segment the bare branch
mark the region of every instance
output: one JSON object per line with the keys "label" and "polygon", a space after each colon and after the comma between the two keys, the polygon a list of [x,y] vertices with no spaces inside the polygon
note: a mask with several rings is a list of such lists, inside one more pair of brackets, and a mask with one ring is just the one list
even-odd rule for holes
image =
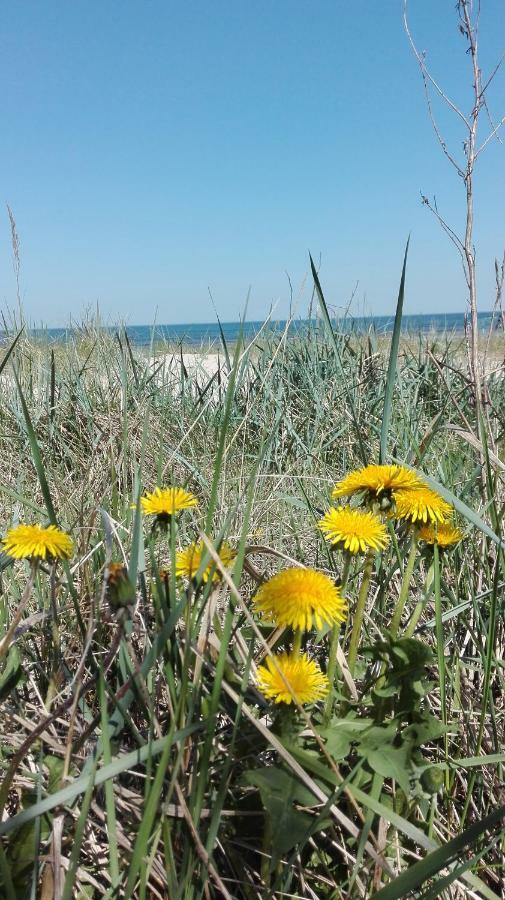
{"label": "bare branch", "polygon": [[500,68],[505,59],[505,51],[499,60],[490,76],[484,86],[481,90],[481,96],[485,94],[489,86],[493,80]]}
{"label": "bare branch", "polygon": [[478,63],[478,22],[480,14],[480,1],[475,27],[472,23],[470,15],[468,0],[458,0],[458,8],[464,22],[464,29],[468,40],[470,53],[472,58],[472,64],[474,76],[474,83],[475,103],[471,114],[472,120],[471,131],[475,131],[479,111],[482,104],[481,73]]}
{"label": "bare branch", "polygon": [[[492,131],[496,128],[495,123],[492,118],[486,98],[483,94],[483,106],[486,111],[490,126]],[[497,133],[496,138],[499,143],[504,143]]]}
{"label": "bare branch", "polygon": [[505,311],[503,310],[502,297],[503,289],[505,281],[505,251],[500,265],[497,259],[495,259],[495,273],[496,291],[495,308],[500,314],[502,329],[505,333]]}
{"label": "bare branch", "polygon": [[458,250],[459,253],[464,254],[464,246],[461,240],[439,213],[435,197],[433,203],[429,200],[427,196],[420,192],[423,205],[427,206],[430,211],[435,215],[439,222],[450,238]]}
{"label": "bare branch", "polygon": [[[485,354],[485,359],[487,360],[490,344],[492,334],[495,328],[495,320],[499,315],[502,331],[505,331],[505,315],[502,304],[502,294],[505,276],[505,252],[500,267],[500,265],[495,257],[495,273],[496,293],[488,333]],[[484,369],[486,372],[486,365]]]}
{"label": "bare branch", "polygon": [[464,275],[468,287],[468,280],[465,249],[461,240],[440,214],[435,199],[433,203],[421,192],[421,201],[430,211],[436,218],[443,230],[457,249],[460,256]]}
{"label": "bare branch", "polygon": [[[444,154],[462,178],[465,186],[466,202],[465,230],[464,237],[460,238],[439,213],[436,200],[432,203],[422,194],[422,200],[436,218],[445,233],[457,249],[461,260],[467,288],[470,313],[469,346],[469,365],[477,416],[479,435],[482,427],[483,396],[482,391],[482,361],[479,356],[479,332],[477,290],[476,257],[473,235],[474,225],[474,195],[473,174],[477,158],[505,123],[505,115],[495,126],[487,104],[486,91],[499,69],[505,57],[505,52],[483,86],[478,51],[479,28],[481,11],[481,0],[457,0],[456,4],[458,28],[466,43],[466,54],[470,57],[473,75],[473,91],[471,113],[466,117],[436,81],[428,70],[424,54],[417,49],[409,29],[407,13],[408,0],[404,0],[404,25],[407,36],[421,71],[432,126]],[[460,167],[448,150],[433,113],[430,94],[433,87],[447,105],[465,124],[466,134],[463,146],[467,163]],[[492,129],[481,145],[477,148],[477,136],[480,112],[485,109]],[[484,463],[482,458],[483,478],[485,478]]]}
{"label": "bare branch", "polygon": [[[471,2],[467,0],[458,0],[458,11],[460,18],[460,27],[468,42],[468,51],[471,55],[473,74],[474,103],[471,115],[471,122],[466,149],[467,163],[467,171],[465,180],[466,198],[466,225],[464,241],[471,324],[470,339],[470,369],[472,377],[478,422],[479,436],[483,442],[485,437],[481,434],[482,388],[479,348],[479,332],[475,250],[473,242],[474,212],[473,174],[476,158],[476,143],[479,115],[484,102],[481,89],[481,72],[478,60],[478,29],[480,10],[480,0],[475,25],[471,21]],[[481,457],[483,467],[485,462]]]}
{"label": "bare branch", "polygon": [[477,150],[476,150],[474,159],[476,160],[479,155],[484,149],[487,145],[498,132],[505,124],[505,117],[504,115],[500,121],[493,130],[488,136]]}
{"label": "bare branch", "polygon": [[426,78],[429,80],[440,96],[460,119],[463,121],[467,129],[470,130],[470,123],[462,112],[443,90],[428,70],[423,56],[418,50],[414,42],[408,25],[407,10],[408,0],[404,0],[404,25],[409,42],[421,68],[421,72],[425,73]]}
{"label": "bare branch", "polygon": [[503,287],[505,280],[505,251],[503,257],[500,267],[497,259],[495,259],[495,270],[496,292],[496,301],[499,305],[501,302]]}
{"label": "bare branch", "polygon": [[428,87],[428,83],[425,69],[421,66],[421,71],[426,99],[427,107],[431,123],[441,147],[442,150],[449,161],[454,167],[460,177],[464,179],[465,173],[449,151],[446,142],[442,136],[435,118],[432,107],[431,99]]}

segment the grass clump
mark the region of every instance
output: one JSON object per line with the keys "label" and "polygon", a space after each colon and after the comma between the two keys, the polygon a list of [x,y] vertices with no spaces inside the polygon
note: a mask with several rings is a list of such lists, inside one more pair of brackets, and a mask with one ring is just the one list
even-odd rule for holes
{"label": "grass clump", "polygon": [[[0,893],[7,898],[48,896],[94,898],[306,897],[499,896],[501,877],[503,741],[502,617],[505,383],[499,366],[486,380],[486,446],[481,444],[463,346],[448,334],[400,341],[392,375],[388,345],[369,334],[341,334],[334,322],[293,336],[272,331],[223,355],[215,375],[188,370],[179,354],[146,351],[88,323],[86,333],[55,347],[21,334],[1,373],[0,491],[3,543],[0,612],[1,781]],[[14,561],[12,530],[33,523],[69,536],[74,552],[20,552]],[[389,428],[382,427],[386,391]],[[387,444],[389,458],[376,465]]]}

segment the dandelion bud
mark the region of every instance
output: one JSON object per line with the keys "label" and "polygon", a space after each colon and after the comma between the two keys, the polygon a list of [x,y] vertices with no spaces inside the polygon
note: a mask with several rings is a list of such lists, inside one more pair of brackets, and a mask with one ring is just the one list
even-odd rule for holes
{"label": "dandelion bud", "polygon": [[422,773],[420,781],[425,792],[429,794],[436,794],[442,786],[444,779],[444,774],[441,768],[431,766]]}
{"label": "dandelion bud", "polygon": [[128,574],[126,567],[120,563],[110,563],[106,574],[107,596],[110,605],[113,609],[117,609],[132,605],[135,601],[135,589],[130,580]]}

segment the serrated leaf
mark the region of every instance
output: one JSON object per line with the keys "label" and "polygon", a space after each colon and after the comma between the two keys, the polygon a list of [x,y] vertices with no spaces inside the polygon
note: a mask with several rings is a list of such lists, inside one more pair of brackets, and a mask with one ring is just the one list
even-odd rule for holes
{"label": "serrated leaf", "polygon": [[315,804],[314,794],[310,791],[295,778],[286,771],[277,767],[271,766],[247,771],[244,776],[245,780],[249,783],[257,787],[261,792],[276,794],[285,799],[289,798],[293,801],[305,806],[311,806]]}
{"label": "serrated leaf", "polygon": [[368,751],[382,748],[386,745],[391,746],[397,735],[397,723],[393,722],[387,725],[374,725],[367,729],[361,737],[359,742],[361,751]]}
{"label": "serrated leaf", "polygon": [[[314,805],[314,796],[294,777],[287,772],[276,767],[268,767],[261,769],[245,772],[244,780],[258,788],[263,805],[270,819],[272,839],[271,852],[271,870],[275,868],[283,855],[287,853],[299,843],[305,840],[313,828],[315,819],[305,812],[295,809],[294,802],[306,805]],[[318,827],[324,827],[323,823]]]}
{"label": "serrated leaf", "polygon": [[412,745],[418,747],[442,737],[450,728],[434,717],[435,716],[428,716],[420,722],[411,724],[402,730],[402,739],[413,744]]}
{"label": "serrated leaf", "polygon": [[409,772],[409,764],[410,762],[408,749],[404,746],[397,748],[389,746],[387,748],[372,750],[367,753],[366,758],[371,769],[386,778],[394,779],[400,786],[408,797],[410,791]]}
{"label": "serrated leaf", "polygon": [[360,740],[360,734],[372,725],[372,719],[343,719],[333,721],[330,727],[321,730],[321,735],[326,741],[326,749],[333,759],[337,760],[342,760],[350,753],[352,745]]}
{"label": "serrated leaf", "polygon": [[400,688],[398,684],[388,685],[390,686],[376,687],[374,689],[374,693],[376,696],[386,698],[391,697],[397,694]]}

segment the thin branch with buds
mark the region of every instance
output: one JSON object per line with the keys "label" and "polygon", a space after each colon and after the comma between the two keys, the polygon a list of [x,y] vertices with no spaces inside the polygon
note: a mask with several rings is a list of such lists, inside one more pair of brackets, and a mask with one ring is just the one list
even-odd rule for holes
{"label": "thin branch with buds", "polygon": [[[466,203],[465,231],[464,238],[460,239],[438,210],[436,203],[432,203],[421,193],[422,202],[428,207],[458,251],[462,261],[468,292],[468,300],[470,309],[469,360],[478,421],[482,418],[481,370],[479,356],[478,312],[477,297],[476,258],[473,238],[474,220],[474,193],[473,178],[476,160],[493,138],[499,139],[498,132],[505,123],[505,115],[495,126],[487,103],[486,92],[496,76],[505,58],[504,52],[483,85],[479,56],[478,38],[481,9],[480,0],[475,4],[470,0],[457,0],[458,28],[467,43],[467,52],[470,57],[473,77],[472,106],[470,114],[466,115],[448,95],[428,69],[425,53],[419,50],[414,41],[408,22],[408,0],[404,0],[404,26],[409,42],[420,68],[430,120],[441,149],[465,185]],[[466,135],[464,145],[465,162],[460,164],[446,143],[434,114],[430,93],[433,89],[436,93],[465,126]],[[492,129],[479,146],[476,141],[481,110],[486,110]]]}

